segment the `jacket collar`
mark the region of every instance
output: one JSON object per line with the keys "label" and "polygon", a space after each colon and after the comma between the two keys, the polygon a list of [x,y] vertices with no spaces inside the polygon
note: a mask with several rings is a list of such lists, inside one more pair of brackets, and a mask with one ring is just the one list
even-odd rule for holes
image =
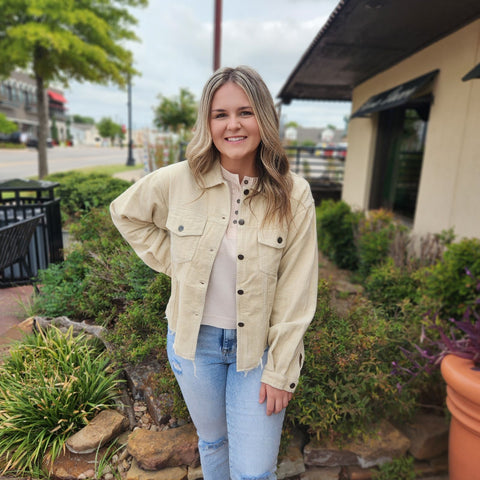
{"label": "jacket collar", "polygon": [[209,188],[223,183],[224,180],[221,171],[220,163],[217,160],[214,165],[204,176],[204,182],[205,188]]}

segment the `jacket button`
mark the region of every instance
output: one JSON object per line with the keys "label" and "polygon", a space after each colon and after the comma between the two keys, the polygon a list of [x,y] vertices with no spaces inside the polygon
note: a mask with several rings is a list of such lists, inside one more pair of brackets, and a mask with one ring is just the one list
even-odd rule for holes
{"label": "jacket button", "polygon": [[295,383],[291,383],[290,386],[290,388],[293,388],[291,389],[295,388]]}
{"label": "jacket button", "polygon": [[249,194],[249,190],[247,189],[245,189],[243,193],[245,194],[243,195],[248,195]]}
{"label": "jacket button", "polygon": [[181,224],[178,228],[178,232],[179,230],[180,232],[184,230],[184,226],[182,225]]}
{"label": "jacket button", "polygon": [[240,295],[243,295],[244,293],[245,292],[241,289],[236,292]]}
{"label": "jacket button", "polygon": [[283,241],[283,238],[282,237],[278,237],[277,240],[277,241],[280,245]]}
{"label": "jacket button", "polygon": [[244,327],[244,323],[243,322],[239,322],[238,325],[238,327]]}
{"label": "jacket button", "polygon": [[238,258],[239,260],[243,260],[244,259],[244,255],[240,254],[239,253]]}
{"label": "jacket button", "polygon": [[246,222],[242,219],[241,218],[238,222],[239,225],[244,225],[245,223]]}

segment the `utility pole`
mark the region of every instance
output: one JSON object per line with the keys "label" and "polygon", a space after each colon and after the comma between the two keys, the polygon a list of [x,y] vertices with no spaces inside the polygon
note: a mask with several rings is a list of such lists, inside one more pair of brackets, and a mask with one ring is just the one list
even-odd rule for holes
{"label": "utility pole", "polygon": [[215,0],[215,17],[214,40],[214,53],[213,70],[216,71],[220,66],[221,41],[221,32],[222,10],[222,0]]}
{"label": "utility pole", "polygon": [[133,153],[132,148],[133,150],[132,129],[132,101],[131,76],[132,75],[128,74],[128,128],[128,153],[126,165],[129,166],[135,166],[135,161],[133,157]]}

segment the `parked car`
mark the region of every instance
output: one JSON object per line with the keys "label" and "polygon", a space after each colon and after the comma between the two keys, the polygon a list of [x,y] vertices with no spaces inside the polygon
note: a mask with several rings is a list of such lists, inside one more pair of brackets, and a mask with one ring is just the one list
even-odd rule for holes
{"label": "parked car", "polygon": [[16,131],[18,132],[9,133],[11,134],[0,133],[0,142],[3,143],[12,143],[17,144],[21,143],[21,132]]}
{"label": "parked car", "polygon": [[[34,137],[30,137],[27,139],[26,146],[29,147],[38,148],[38,139]],[[52,148],[53,146],[53,142],[52,138],[48,137],[47,140],[47,146],[48,148]]]}

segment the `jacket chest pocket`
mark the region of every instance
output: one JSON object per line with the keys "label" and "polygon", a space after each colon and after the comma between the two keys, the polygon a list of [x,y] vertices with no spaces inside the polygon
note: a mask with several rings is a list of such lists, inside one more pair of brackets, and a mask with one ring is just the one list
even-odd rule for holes
{"label": "jacket chest pocket", "polygon": [[259,264],[260,270],[265,273],[276,276],[286,243],[287,232],[279,229],[263,229],[258,231]]}
{"label": "jacket chest pocket", "polygon": [[198,247],[198,244],[205,228],[206,221],[206,217],[195,215],[191,212],[171,211],[167,219],[166,226],[170,233],[170,248],[172,263],[181,263],[191,261]]}

